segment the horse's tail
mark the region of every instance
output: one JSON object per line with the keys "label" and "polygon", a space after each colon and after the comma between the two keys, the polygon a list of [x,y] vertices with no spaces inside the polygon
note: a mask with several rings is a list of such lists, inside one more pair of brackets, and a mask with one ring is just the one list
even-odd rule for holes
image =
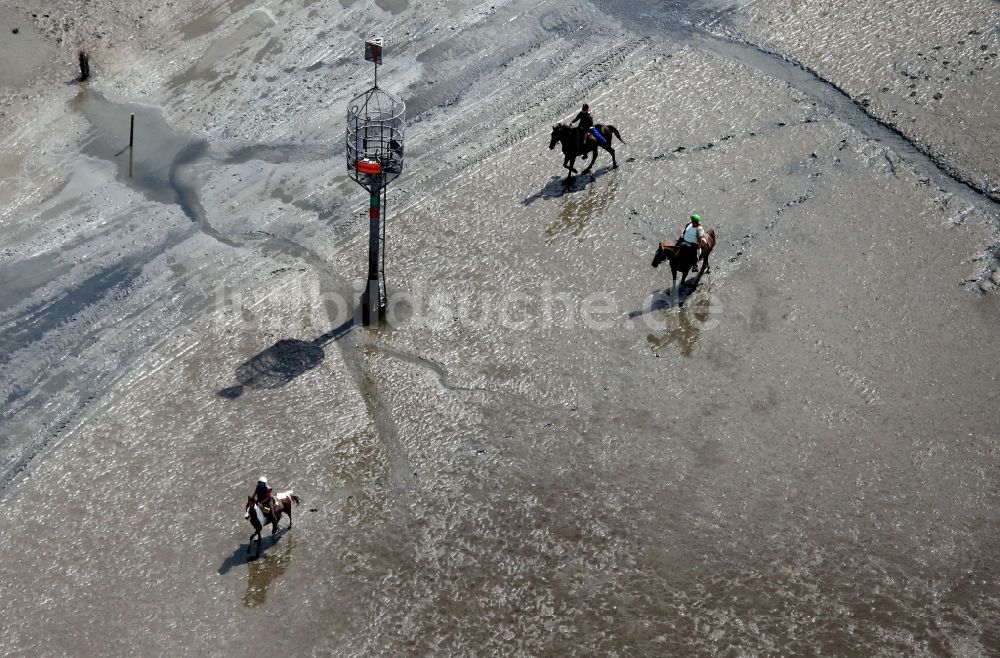
{"label": "horse's tail", "polygon": [[[613,125],[608,125],[608,129],[613,136],[617,137],[620,142],[625,143],[621,136],[617,130]],[[612,140],[609,139],[609,145]]]}
{"label": "horse's tail", "polygon": [[297,505],[299,505],[302,503],[297,495],[292,494],[290,497],[293,502]]}

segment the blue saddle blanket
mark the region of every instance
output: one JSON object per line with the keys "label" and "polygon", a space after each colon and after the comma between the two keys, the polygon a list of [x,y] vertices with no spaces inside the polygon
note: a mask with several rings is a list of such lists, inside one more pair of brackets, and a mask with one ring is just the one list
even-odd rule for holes
{"label": "blue saddle blanket", "polygon": [[605,146],[608,146],[608,143],[601,132],[599,131],[598,126],[590,127],[590,133],[597,139],[599,143]]}

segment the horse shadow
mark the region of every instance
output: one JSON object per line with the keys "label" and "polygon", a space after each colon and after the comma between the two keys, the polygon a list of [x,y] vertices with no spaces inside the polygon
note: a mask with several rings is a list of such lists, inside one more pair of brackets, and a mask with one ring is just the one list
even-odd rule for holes
{"label": "horse shadow", "polygon": [[268,550],[277,545],[281,539],[290,529],[290,527],[279,528],[277,533],[270,535],[264,535],[258,545],[258,550],[254,553],[249,553],[252,542],[243,542],[222,562],[217,571],[219,575],[226,575],[233,567],[249,564],[259,559],[265,552],[263,545],[263,538],[269,539]]}
{"label": "horse shadow", "polygon": [[576,191],[565,185],[565,179],[554,175],[542,188],[541,190],[525,198],[522,202],[523,205],[528,206],[540,199],[546,200],[560,197],[569,192]]}
{"label": "horse shadow", "polygon": [[[683,356],[690,357],[694,352],[694,348],[702,329],[713,313],[711,300],[704,297],[694,300],[693,309],[681,308],[698,287],[696,282],[692,285],[680,286],[677,292],[676,306],[679,312],[664,316],[655,321],[650,317],[645,317],[645,325],[651,332],[645,338],[654,355],[659,356],[661,350],[671,345],[677,346]],[[672,287],[650,292],[649,303],[641,309],[629,313],[629,318],[633,319],[645,316],[656,311],[669,309],[676,307]]]}
{"label": "horse shadow", "polygon": [[545,183],[541,190],[525,198],[521,203],[525,206],[530,205],[536,201],[553,199],[569,194],[581,192],[603,175],[614,169],[609,165],[605,165],[589,173],[573,175],[567,178],[559,176],[552,176],[549,181]]}
{"label": "horse shadow", "polygon": [[265,602],[268,589],[272,583],[283,575],[290,563],[295,542],[293,535],[289,535],[286,541],[281,540],[290,529],[286,527],[269,536],[270,542],[268,548],[273,549],[281,543],[282,549],[275,551],[265,552],[259,548],[257,553],[249,556],[246,552],[249,546],[247,543],[242,544],[219,566],[218,573],[223,576],[236,566],[247,565],[247,588],[243,598],[244,605],[248,607],[258,607]]}
{"label": "horse shadow", "polygon": [[647,298],[648,302],[640,309],[630,311],[628,315],[629,319],[635,319],[657,311],[675,307],[682,308],[685,303],[698,289],[700,282],[700,276],[696,276],[693,281],[688,281],[683,285],[678,284],[676,298],[674,295],[673,286],[652,291]]}
{"label": "horse shadow", "polygon": [[228,399],[237,399],[248,389],[268,390],[280,388],[304,373],[318,366],[325,358],[324,345],[342,338],[358,325],[353,317],[337,327],[310,341],[298,339],[282,339],[238,366],[235,371],[236,385],[221,389],[217,394]]}

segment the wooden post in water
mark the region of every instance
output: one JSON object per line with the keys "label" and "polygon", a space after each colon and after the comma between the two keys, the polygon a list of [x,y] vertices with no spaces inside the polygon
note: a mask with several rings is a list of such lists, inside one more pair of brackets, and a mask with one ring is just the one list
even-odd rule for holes
{"label": "wooden post in water", "polygon": [[129,176],[131,179],[133,172],[133,155],[134,133],[134,122],[135,114],[131,112],[130,117],[130,127],[129,150]]}
{"label": "wooden post in water", "polygon": [[82,50],[78,52],[78,57],[80,72],[80,83],[84,82],[88,80],[90,76],[89,56]]}

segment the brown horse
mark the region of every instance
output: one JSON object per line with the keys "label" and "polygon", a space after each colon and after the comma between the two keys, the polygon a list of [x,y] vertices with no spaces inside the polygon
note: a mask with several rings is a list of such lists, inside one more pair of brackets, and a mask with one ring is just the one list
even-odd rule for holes
{"label": "brown horse", "polygon": [[[290,489],[289,491],[272,495],[273,502],[271,511],[273,520],[272,525],[272,535],[276,533],[278,528],[278,522],[283,514],[287,513],[289,520],[289,528],[292,524],[292,502],[300,505],[300,500]],[[261,505],[255,502],[252,496],[248,496],[245,512],[245,516],[256,530],[251,536],[247,551],[249,553],[255,537],[260,545],[262,529],[269,519],[266,512]]]}
{"label": "brown horse", "polygon": [[703,273],[710,272],[708,257],[716,244],[716,235],[714,229],[709,229],[701,241],[701,257],[697,257],[697,250],[689,247],[681,247],[668,241],[660,241],[651,266],[655,268],[666,259],[670,262],[673,283],[676,284],[677,273],[681,272],[681,287],[685,284],[686,278],[689,271],[697,267],[698,261],[702,261],[701,269],[697,274],[699,281]]}
{"label": "brown horse", "polygon": [[564,156],[563,167],[569,170],[568,178],[578,171],[573,166],[577,157],[592,155],[591,163],[584,169],[583,173],[588,173],[596,161],[598,147],[602,148],[611,154],[613,161],[613,167],[617,168],[615,149],[611,146],[613,136],[625,144],[615,127],[611,125],[595,125],[594,129],[600,133],[604,140],[603,142],[599,140],[589,131],[588,131],[581,147],[580,133],[579,129],[560,123],[553,125],[549,149],[554,149],[557,143],[561,143]]}

